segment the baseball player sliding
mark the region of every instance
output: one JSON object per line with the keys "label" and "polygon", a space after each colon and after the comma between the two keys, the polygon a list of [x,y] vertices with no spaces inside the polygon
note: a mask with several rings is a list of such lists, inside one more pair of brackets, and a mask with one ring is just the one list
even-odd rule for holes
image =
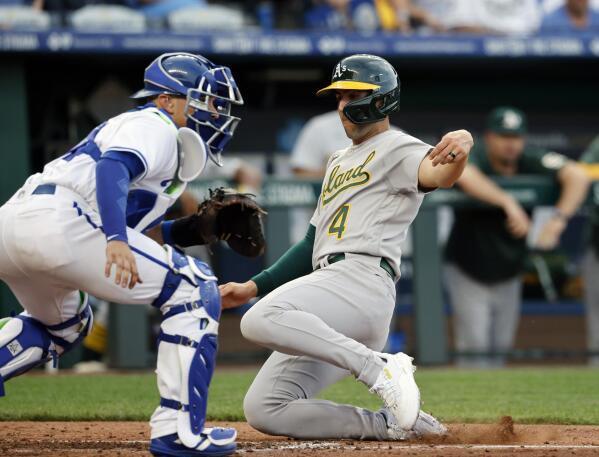
{"label": "baseball player sliding", "polygon": [[[391,130],[388,115],[399,109],[399,79],[393,67],[382,58],[370,55],[353,55],[340,61],[333,70],[332,83],[317,94],[333,93],[336,97],[338,114],[352,145],[333,154],[328,162],[319,200],[305,238],[295,245],[272,266],[245,283],[230,283],[220,286],[223,308],[235,307],[258,295],[265,296],[251,308],[240,324],[245,338],[275,350],[259,372],[245,397],[244,410],[249,424],[265,433],[310,439],[350,438],[355,439],[405,439],[421,433],[444,433],[446,428],[430,415],[420,411],[420,394],[413,376],[412,358],[402,353],[392,355],[377,352],[384,346],[395,304],[395,281],[399,278],[400,245],[427,192],[440,187],[451,187],[464,170],[473,141],[469,132],[461,130],[446,134],[434,148],[407,134]],[[377,412],[315,399],[319,391],[350,373],[382,398],[385,407]]]}
{"label": "baseball player sliding", "polygon": [[220,300],[214,275],[207,265],[173,249],[168,245],[190,246],[226,236],[249,254],[257,254],[262,249],[255,240],[248,246],[209,210],[177,220],[161,223],[165,212],[183,192],[187,182],[200,175],[209,157],[221,164],[220,153],[230,139],[239,120],[230,114],[231,106],[244,103],[229,68],[216,65],[201,56],[184,53],[160,55],[145,71],[145,87],[133,96],[148,102],[136,110],[116,116],[94,129],[89,136],[63,156],[47,164],[42,173],[32,175],[8,202],[0,208],[0,278],[6,282],[25,310],[21,315],[0,321],[0,395],[4,395],[3,382],[67,351],[85,337],[93,323],[86,293],[111,302],[134,304],[152,304],[163,312],[156,372],[161,400],[151,419],[151,452],[157,456],[199,456],[226,455],[235,451],[236,430],[204,427],[208,390],[216,355]]}

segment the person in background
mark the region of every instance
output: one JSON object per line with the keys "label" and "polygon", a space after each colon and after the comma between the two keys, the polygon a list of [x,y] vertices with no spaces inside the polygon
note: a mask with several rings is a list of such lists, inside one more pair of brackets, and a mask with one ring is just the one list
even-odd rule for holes
{"label": "person in background", "polygon": [[544,16],[541,25],[541,33],[572,33],[599,29],[599,11],[592,8],[589,4],[589,0],[566,0],[564,5],[549,13]]}
{"label": "person in background", "polygon": [[[584,283],[584,298],[586,310],[587,349],[592,353],[589,359],[589,364],[593,366],[599,366],[599,280],[599,226],[599,180],[593,184],[591,195],[591,208],[589,226],[588,246],[582,264],[582,272]],[[591,178],[599,179],[599,136],[597,136],[582,155],[580,159]]]}
{"label": "person in background", "polygon": [[522,0],[516,1],[506,0],[411,0],[412,8],[410,14],[413,20],[419,21],[433,31],[448,31],[452,33],[510,35],[528,35],[536,32],[539,26],[541,13],[537,0]]}
{"label": "person in background", "polygon": [[453,322],[458,364],[478,367],[499,366],[504,363],[504,354],[512,348],[519,319],[521,295],[521,274],[527,254],[527,236],[531,224],[527,213],[513,197],[489,178],[498,176],[508,178],[518,175],[548,176],[562,187],[553,215],[544,225],[534,243],[536,248],[547,250],[552,249],[557,245],[570,217],[575,213],[586,197],[589,181],[581,166],[560,154],[534,148],[526,144],[525,134],[527,130],[525,114],[515,108],[499,107],[492,111],[488,118],[484,141],[475,143],[468,166],[457,183],[466,194],[489,205],[483,208],[455,210],[455,219],[446,248],[445,279],[454,314]]}
{"label": "person in background", "polygon": [[[355,30],[365,32],[371,32],[379,29],[388,30],[397,30],[405,32],[409,32],[409,25],[406,7],[408,0],[314,0],[305,14],[305,26],[310,29],[329,30]],[[381,23],[381,11],[384,17]]]}
{"label": "person in background", "polygon": [[335,111],[331,111],[313,117],[306,122],[299,134],[293,148],[290,161],[293,173],[297,177],[302,177],[318,179],[323,178],[326,164],[330,156],[336,151],[344,148],[350,145],[351,141],[346,136],[345,132],[339,122],[339,114]]}
{"label": "person in background", "polygon": [[143,13],[146,17],[151,18],[158,19],[166,17],[170,13],[183,8],[206,6],[206,0],[126,0],[124,4]]}

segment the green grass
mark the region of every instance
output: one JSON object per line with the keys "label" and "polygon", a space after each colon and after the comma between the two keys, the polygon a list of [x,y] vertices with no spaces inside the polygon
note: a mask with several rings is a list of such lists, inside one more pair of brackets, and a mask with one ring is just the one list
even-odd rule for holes
{"label": "green grass", "polygon": [[[520,369],[489,371],[429,370],[424,369],[417,372],[417,380],[421,388],[424,408],[448,422],[493,422],[503,415],[511,415],[517,422],[528,423],[599,424],[599,370],[580,368],[563,368],[559,369]],[[21,376],[6,383],[7,397],[0,399],[0,420],[147,420],[156,406],[158,397],[153,374],[114,375],[85,376]],[[243,397],[253,378],[255,370],[217,372],[212,383],[208,413],[211,420],[243,420],[242,403]],[[323,398],[373,409],[381,407],[378,398],[368,393],[366,387],[352,379],[346,379],[323,392]]]}

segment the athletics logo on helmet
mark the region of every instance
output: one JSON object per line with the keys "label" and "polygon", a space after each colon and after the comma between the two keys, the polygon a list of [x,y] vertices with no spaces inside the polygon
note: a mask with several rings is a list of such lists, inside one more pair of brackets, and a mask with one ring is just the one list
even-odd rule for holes
{"label": "athletics logo on helmet", "polygon": [[[218,66],[202,56],[186,53],[166,53],[155,59],[146,69],[144,75],[144,88],[131,96],[136,99],[152,97],[162,94],[167,94],[186,97],[186,106],[187,126],[197,132],[208,146],[210,158],[218,165],[222,166],[221,152],[232,137],[238,124],[241,119],[231,115],[231,105],[243,105],[243,99],[229,68],[222,66]],[[210,99],[216,109],[216,114],[209,109]]]}
{"label": "athletics logo on helmet", "polygon": [[365,54],[356,54],[343,59],[335,66],[332,77],[332,81],[330,85],[318,91],[316,95],[322,95],[335,90],[366,90],[372,93],[361,99],[350,102],[344,108],[344,113],[351,122],[358,124],[365,124],[380,121],[399,108],[400,81],[396,72],[392,65],[381,57]]}

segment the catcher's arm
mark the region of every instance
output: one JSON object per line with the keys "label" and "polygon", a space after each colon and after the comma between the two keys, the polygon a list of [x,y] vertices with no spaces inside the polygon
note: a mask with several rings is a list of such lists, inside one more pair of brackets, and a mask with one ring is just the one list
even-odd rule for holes
{"label": "catcher's arm", "polygon": [[265,243],[261,217],[265,212],[255,201],[250,194],[243,194],[227,189],[220,188],[210,191],[210,198],[204,201],[199,205],[197,213],[171,221],[163,222],[160,227],[146,233],[161,244],[175,244],[182,247],[215,243],[219,240],[225,240],[233,250],[243,255],[252,257],[262,254],[265,248]]}
{"label": "catcher's arm", "polygon": [[166,221],[144,232],[144,234],[160,244],[165,244],[176,245],[182,247],[188,247],[192,246],[210,244],[218,240],[215,238],[205,238],[202,234],[200,229],[201,221],[197,213],[189,216],[184,217],[174,220]]}

